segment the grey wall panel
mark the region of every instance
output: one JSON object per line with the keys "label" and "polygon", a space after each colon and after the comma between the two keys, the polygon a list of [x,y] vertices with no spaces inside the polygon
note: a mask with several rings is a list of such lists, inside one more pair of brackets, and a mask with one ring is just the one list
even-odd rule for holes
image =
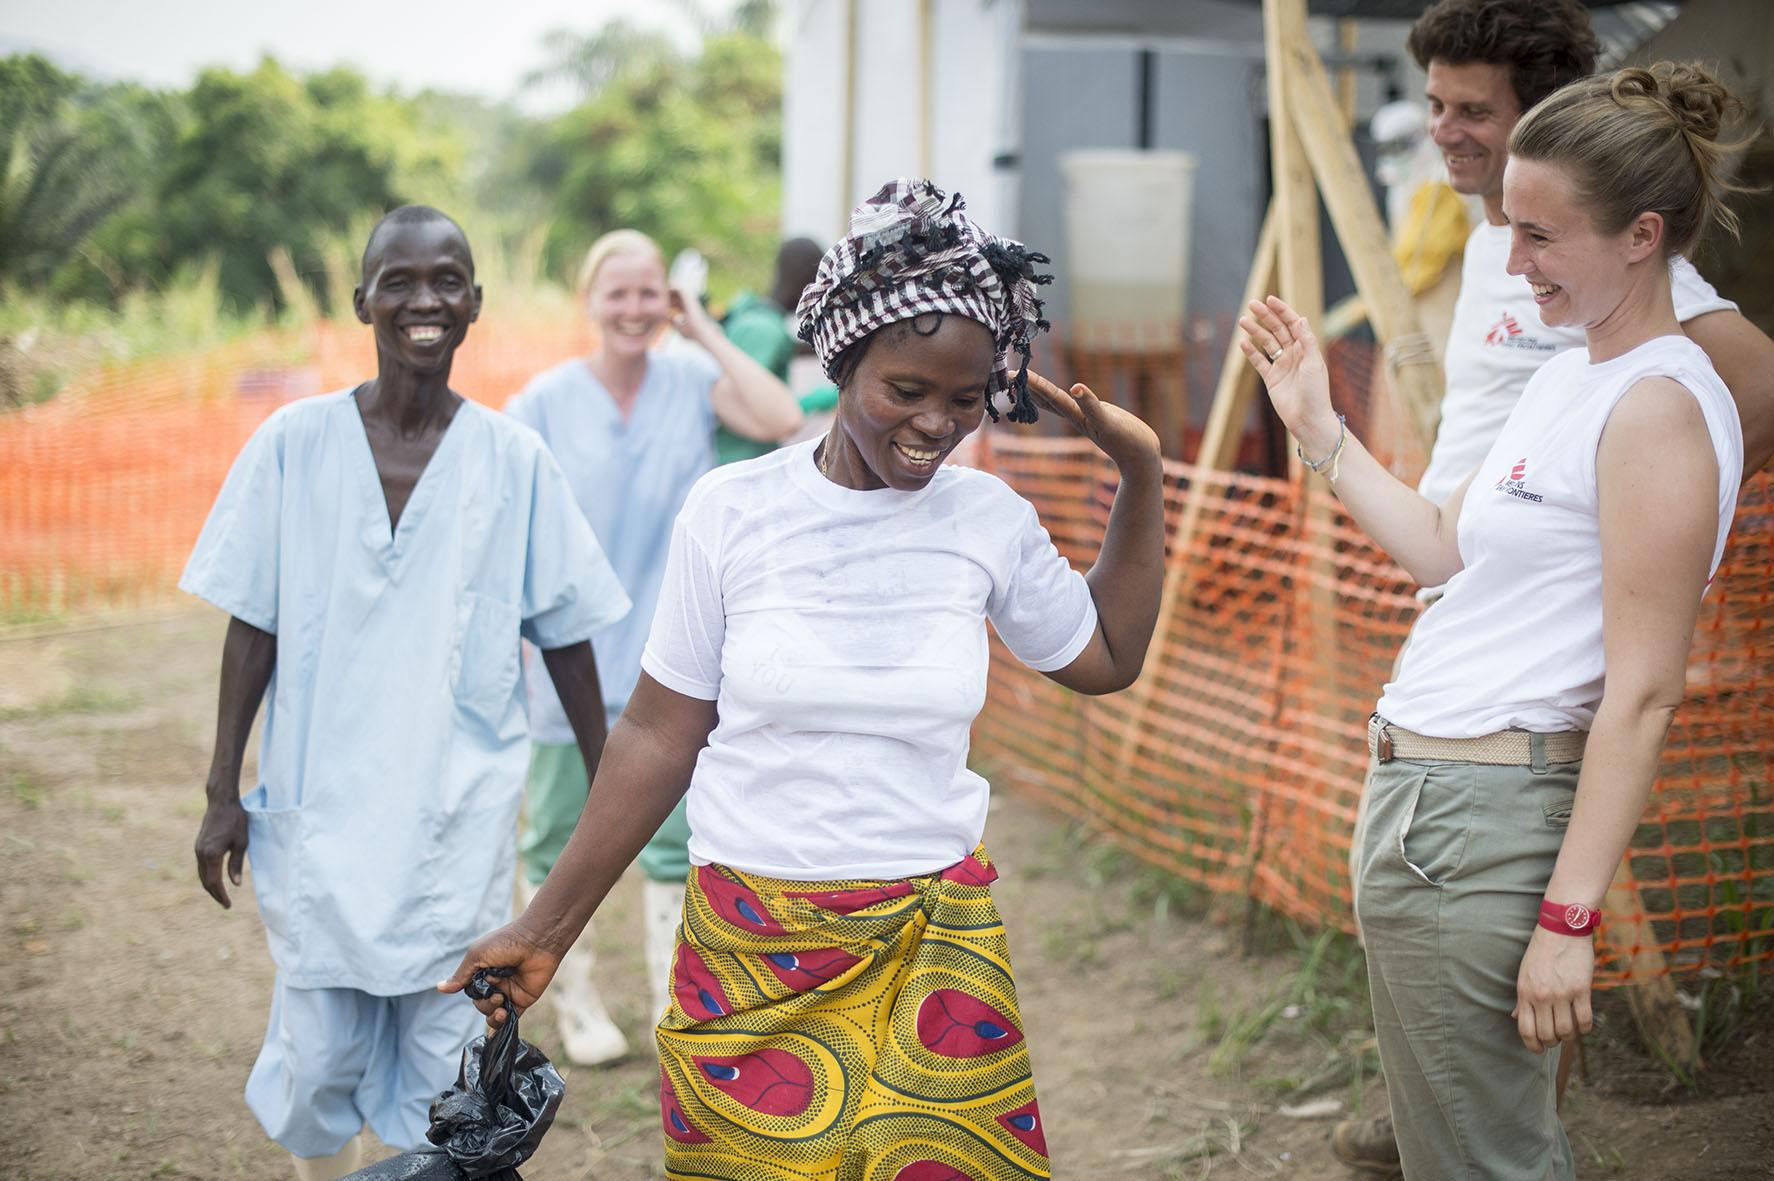
{"label": "grey wall panel", "polygon": [[[1167,45],[1154,42],[1151,147],[1188,151],[1196,157],[1187,305],[1190,316],[1233,312],[1244,286],[1269,191],[1266,80],[1260,54]],[[1061,267],[1048,304],[1054,322],[1065,324],[1070,312],[1064,268],[1064,197],[1058,157],[1071,149],[1134,147],[1138,133],[1139,52],[1134,46],[1081,39],[1071,44],[1043,38],[1023,50],[1024,87],[1019,230],[1026,242],[1053,255]],[[1327,219],[1323,227],[1327,306],[1353,291],[1352,280]],[[1358,74],[1361,116],[1355,135],[1358,150],[1371,174],[1373,148],[1366,134],[1366,117],[1385,97],[1382,77],[1367,71]],[[1398,54],[1399,29],[1364,27],[1359,54]],[[1415,89],[1421,76],[1401,67],[1396,80]]]}
{"label": "grey wall panel", "polygon": [[1029,0],[1027,7],[1027,27],[1033,31],[1085,31],[1098,34],[1113,31],[1127,31],[1149,36],[1178,36],[1260,41],[1262,36],[1262,9],[1236,0]]}
{"label": "grey wall panel", "polygon": [[1024,111],[1022,121],[1021,176],[1018,231],[1029,246],[1049,254],[1056,262],[1056,282],[1044,292],[1050,319],[1062,325],[1069,315],[1065,270],[1064,195],[1059,156],[1068,150],[1087,147],[1120,148],[1135,146],[1137,85],[1136,54],[1130,50],[1085,47],[1063,50],[1027,49],[1023,64]]}
{"label": "grey wall panel", "polygon": [[[1188,305],[1190,314],[1232,311],[1243,288],[1266,199],[1266,149],[1260,113],[1261,66],[1247,56],[1160,52],[1154,70],[1153,147],[1188,151],[1196,157]],[[1030,48],[1024,57],[1025,95],[1019,228],[1027,242],[1052,254],[1062,267],[1047,304],[1057,324],[1069,318],[1064,258],[1064,195],[1059,161],[1062,154],[1076,148],[1134,147],[1138,124],[1137,99],[1138,54],[1130,49],[1094,48],[1085,43],[1076,49]]]}
{"label": "grey wall panel", "polygon": [[1157,60],[1153,147],[1186,151],[1196,158],[1187,305],[1189,316],[1232,311],[1240,300],[1267,200],[1264,132],[1259,109],[1263,79],[1260,65],[1247,57],[1161,52]]}

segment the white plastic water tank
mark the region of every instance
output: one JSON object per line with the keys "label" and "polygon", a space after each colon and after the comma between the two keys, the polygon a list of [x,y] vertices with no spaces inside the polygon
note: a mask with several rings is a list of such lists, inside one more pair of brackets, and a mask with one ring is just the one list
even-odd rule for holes
{"label": "white plastic water tank", "polygon": [[1091,149],[1068,152],[1060,157],[1065,199],[1066,252],[1070,338],[1078,345],[1122,351],[1165,351],[1181,348],[1190,244],[1189,231],[1195,158],[1181,151]]}

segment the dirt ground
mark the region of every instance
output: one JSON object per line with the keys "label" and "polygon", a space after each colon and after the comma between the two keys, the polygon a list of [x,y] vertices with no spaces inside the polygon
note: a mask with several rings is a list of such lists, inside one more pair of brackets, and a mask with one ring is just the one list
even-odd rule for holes
{"label": "dirt ground", "polygon": [[[246,1111],[240,1095],[264,1028],[272,971],[250,895],[224,914],[197,887],[190,853],[212,733],[222,620],[194,613],[55,636],[0,639],[0,1053],[0,1175],[19,1178],[282,1178],[289,1168]],[[995,890],[1009,925],[1055,1173],[1059,1178],[1344,1177],[1325,1146],[1334,1115],[1383,1106],[1363,1031],[1358,962],[1344,944],[1270,932],[1267,952],[1242,956],[1240,924],[1203,912],[1196,895],[1024,801],[1000,795],[987,836],[1004,876]],[[1729,1043],[1717,1048],[1699,1095],[1679,1086],[1634,1048],[1621,1004],[1610,1000],[1566,1112],[1582,1178],[1774,1177],[1774,1010],[1765,995]],[[561,1117],[525,1173],[533,1181],[639,1181],[660,1176],[656,1073],[644,1054],[611,1069],[564,1069],[569,1087]],[[637,1047],[648,1046],[636,885],[626,881],[596,925],[607,999]],[[544,1007],[524,1029],[551,1054],[559,1048]]]}

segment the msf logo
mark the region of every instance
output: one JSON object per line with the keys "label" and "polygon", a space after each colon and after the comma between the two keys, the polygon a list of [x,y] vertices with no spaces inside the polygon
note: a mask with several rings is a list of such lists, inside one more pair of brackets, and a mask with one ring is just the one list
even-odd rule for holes
{"label": "msf logo", "polygon": [[1556,345],[1549,341],[1543,341],[1527,333],[1514,315],[1505,311],[1489,330],[1484,339],[1485,346],[1541,353],[1556,352]]}
{"label": "msf logo", "polygon": [[1493,490],[1533,503],[1543,503],[1544,496],[1527,490],[1525,484],[1528,462],[1527,458],[1523,457],[1514,464],[1506,475],[1497,482]]}
{"label": "msf logo", "polygon": [[1486,345],[1497,346],[1505,344],[1509,339],[1520,336],[1522,332],[1518,322],[1513,315],[1505,313],[1502,317],[1489,331],[1485,339]]}

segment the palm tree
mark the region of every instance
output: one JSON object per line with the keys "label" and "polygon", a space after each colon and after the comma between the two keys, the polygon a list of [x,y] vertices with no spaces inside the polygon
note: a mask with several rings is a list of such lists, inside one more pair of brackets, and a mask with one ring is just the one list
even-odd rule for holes
{"label": "palm tree", "polygon": [[141,192],[151,135],[140,96],[127,87],[89,88],[35,55],[0,60],[0,282],[19,287],[38,287],[81,250],[94,229]]}

